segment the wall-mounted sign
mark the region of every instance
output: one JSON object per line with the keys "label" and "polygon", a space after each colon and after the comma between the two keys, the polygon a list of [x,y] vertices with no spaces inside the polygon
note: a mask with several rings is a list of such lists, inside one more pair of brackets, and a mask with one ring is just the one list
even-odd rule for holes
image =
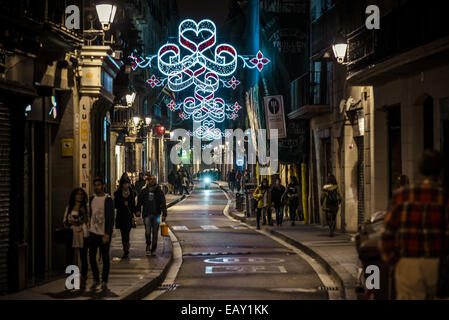
{"label": "wall-mounted sign", "polygon": [[274,139],[275,137],[270,137],[270,129],[277,129],[278,133],[277,138],[281,139],[282,138],[286,138],[287,135],[286,130],[284,111],[283,96],[279,95],[275,96],[270,96],[264,97],[265,112],[266,122],[266,126],[269,139]]}
{"label": "wall-mounted sign", "polygon": [[89,194],[90,181],[90,171],[89,148],[89,137],[90,139],[89,130],[89,119],[90,107],[92,104],[91,98],[85,96],[80,99],[80,133],[79,137],[80,139],[79,143],[80,149],[80,157],[79,161],[80,165],[80,184],[83,189]]}
{"label": "wall-mounted sign", "polygon": [[62,157],[73,157],[73,150],[74,140],[72,139],[61,139],[61,153]]}

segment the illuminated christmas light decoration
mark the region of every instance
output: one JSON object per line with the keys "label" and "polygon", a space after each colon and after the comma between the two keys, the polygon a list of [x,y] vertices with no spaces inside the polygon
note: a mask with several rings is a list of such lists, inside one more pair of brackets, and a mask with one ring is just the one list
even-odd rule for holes
{"label": "illuminated christmas light decoration", "polygon": [[50,116],[51,114],[53,118],[56,119],[58,114],[57,109],[57,104],[55,96],[51,96],[51,99],[52,107],[49,113]]}
{"label": "illuminated christmas light decoration", "polygon": [[234,76],[228,81],[222,80],[223,86],[227,88],[231,88],[235,89],[240,83],[239,79],[238,81]]}
{"label": "illuminated christmas light decoration", "polygon": [[216,25],[211,20],[205,19],[198,22],[187,18],[178,25],[178,43],[168,43],[160,47],[157,54],[141,57],[134,52],[129,57],[132,61],[132,69],[143,68],[155,68],[166,77],[158,78],[154,75],[146,81],[152,88],[166,86],[173,92],[179,92],[190,88],[194,93],[178,104],[173,100],[166,105],[171,111],[182,110],[177,115],[183,120],[190,119],[201,125],[190,134],[202,139],[208,140],[220,138],[227,135],[214,125],[229,119],[235,120],[241,107],[237,102],[232,105],[226,104],[222,98],[216,96],[216,92],[221,87],[235,89],[241,82],[233,75],[236,71],[240,60],[243,64],[243,68],[253,69],[257,68],[260,73],[270,61],[260,50],[255,56],[246,56],[238,55],[237,50],[230,44],[217,44]]}
{"label": "illuminated christmas light decoration", "polygon": [[185,120],[189,118],[189,116],[188,116],[183,112],[181,112],[177,115],[183,120]]}
{"label": "illuminated christmas light decoration", "polygon": [[170,100],[172,101],[166,106],[172,111],[174,111],[179,109],[179,107],[175,102],[174,100]]}

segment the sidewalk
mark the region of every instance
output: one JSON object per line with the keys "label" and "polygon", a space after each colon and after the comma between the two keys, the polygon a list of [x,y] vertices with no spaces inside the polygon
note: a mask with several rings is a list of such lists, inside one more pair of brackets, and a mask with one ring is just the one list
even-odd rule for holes
{"label": "sidewalk", "polygon": [[[355,247],[355,243],[352,240],[352,235],[343,233],[335,232],[335,237],[329,237],[328,228],[323,226],[298,224],[292,227],[289,220],[285,218],[282,227],[272,226],[262,226],[266,231],[298,248],[319,262],[335,280],[343,290],[341,290],[343,299],[352,300],[357,300],[356,288],[358,284],[358,255]],[[228,188],[227,183],[219,182],[220,187],[229,194],[233,198],[229,213],[234,218],[253,226],[256,226],[256,217],[247,217],[241,212],[235,210],[235,195]]]}
{"label": "sidewalk", "polygon": [[[173,253],[173,249],[171,241],[169,237],[162,237],[159,232],[158,246],[155,257],[149,257],[145,255],[145,233],[143,224],[140,220],[136,229],[131,230],[131,239],[130,260],[121,260],[122,253],[123,255],[120,231],[115,228],[112,238],[110,254],[111,258],[111,265],[107,292],[102,292],[98,289],[94,293],[89,289],[93,282],[91,270],[89,266],[89,271],[86,291],[70,291],[65,288],[65,277],[60,279],[13,294],[0,297],[0,300],[49,300],[56,299],[79,300],[111,300],[138,299],[142,298],[158,287],[163,281],[172,261]],[[172,206],[182,200],[184,196],[166,194],[167,207]],[[99,263],[100,275],[102,268],[101,262]]]}

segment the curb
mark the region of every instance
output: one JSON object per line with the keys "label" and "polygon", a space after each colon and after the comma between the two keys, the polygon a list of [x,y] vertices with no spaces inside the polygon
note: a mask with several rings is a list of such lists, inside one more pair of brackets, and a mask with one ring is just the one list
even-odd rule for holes
{"label": "curb", "polygon": [[[269,229],[266,230],[274,236],[294,246],[299,249],[322,265],[322,266],[331,276],[334,280],[341,288],[340,292],[341,298],[346,300],[349,299],[349,295],[348,290],[345,285],[343,280],[334,268],[320,255],[309,247],[276,231]],[[249,222],[247,218],[236,215],[233,211],[229,210],[228,213],[234,218],[245,223]],[[219,185],[220,189],[230,195],[230,193],[221,186]]]}
{"label": "curb", "polygon": [[173,261],[173,246],[169,237],[167,240],[164,236],[164,241],[169,243],[169,253],[170,257],[169,260],[164,267],[161,273],[155,278],[136,289],[137,288],[132,288],[128,290],[130,292],[125,294],[126,295],[119,300],[140,300],[146,296],[155,289],[160,286],[165,278],[168,271]]}
{"label": "curb", "polygon": [[[169,244],[168,253],[170,255],[169,260],[164,267],[161,273],[155,278],[136,289],[134,288],[129,289],[129,292],[125,294],[126,295],[119,300],[139,300],[143,298],[159,287],[163,282],[173,262],[173,245],[170,237],[164,237],[164,242]],[[167,209],[175,205],[185,199],[186,195],[185,194],[177,199],[171,202],[167,205]]]}

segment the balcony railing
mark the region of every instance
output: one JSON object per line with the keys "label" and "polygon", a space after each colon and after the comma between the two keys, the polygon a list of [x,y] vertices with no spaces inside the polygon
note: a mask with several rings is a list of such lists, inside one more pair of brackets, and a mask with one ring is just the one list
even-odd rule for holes
{"label": "balcony railing", "polygon": [[441,38],[449,36],[449,25],[444,7],[446,3],[445,1],[434,1],[430,4],[419,0],[411,0],[382,17],[380,23],[380,30],[368,30],[364,25],[359,28],[348,35],[348,71],[353,72],[360,70],[370,65],[376,64],[410,50],[432,42]]}
{"label": "balcony railing", "polygon": [[310,72],[305,74],[291,82],[290,88],[292,105],[292,111],[299,109],[301,107],[308,105],[324,105],[328,104],[327,89],[323,83],[321,76],[321,72]]}
{"label": "balcony railing", "polygon": [[129,122],[132,118],[133,114],[132,108],[127,108],[129,109],[116,109],[114,110],[112,119],[111,124],[111,130],[118,131],[119,131],[128,127]]}

